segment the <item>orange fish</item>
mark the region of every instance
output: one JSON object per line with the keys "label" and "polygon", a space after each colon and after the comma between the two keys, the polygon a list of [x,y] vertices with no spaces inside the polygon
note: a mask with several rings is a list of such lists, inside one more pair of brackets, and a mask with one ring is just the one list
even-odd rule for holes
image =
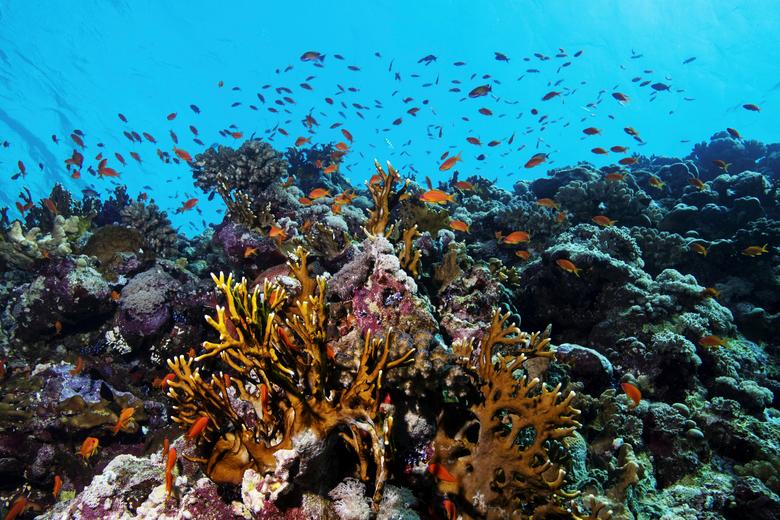
{"label": "orange fish", "polygon": [[168,452],[165,474],[166,492],[167,496],[170,496],[173,488],[173,475],[172,471],[176,463],[177,455],[175,448],[171,447]]}
{"label": "orange fish", "polygon": [[547,154],[543,153],[537,153],[530,158],[525,164],[524,167],[528,169],[532,168],[541,164],[545,162],[547,158]]}
{"label": "orange fish", "polygon": [[337,150],[344,151],[345,151],[349,150],[349,146],[346,143],[342,142],[338,142],[335,146]]}
{"label": "orange fish", "polygon": [[294,179],[293,175],[289,175],[286,181],[285,182],[282,186],[283,188],[287,188],[291,187],[294,183]]}
{"label": "orange fish", "polygon": [[331,174],[337,171],[338,167],[338,165],[334,163],[335,164],[331,164],[323,170],[323,173],[327,174]]}
{"label": "orange fish", "polygon": [[768,244],[764,244],[763,246],[751,246],[747,247],[742,251],[742,255],[753,257],[759,256],[765,253],[769,253],[767,248]]}
{"label": "orange fish", "polygon": [[697,242],[698,243],[695,243],[691,244],[691,249],[695,252],[701,255],[706,257],[708,253],[708,249],[702,244]]}
{"label": "orange fish", "polygon": [[121,299],[121,295],[118,291],[114,290],[112,290],[111,295],[111,299],[114,301],[118,301]]}
{"label": "orange fish", "polygon": [[522,231],[515,231],[504,237],[499,235],[499,241],[509,245],[515,245],[521,243],[530,241],[530,236],[528,232]]}
{"label": "orange fish", "polygon": [[721,296],[718,290],[713,287],[707,287],[701,292],[702,296],[707,297],[711,297],[717,299]]}
{"label": "orange fish", "polygon": [[300,197],[298,200],[302,205],[307,206],[311,206],[312,204],[312,200],[306,197]]}
{"label": "orange fish", "polygon": [[611,227],[618,221],[610,219],[606,216],[602,215],[598,215],[593,217],[592,216],[592,221],[601,226],[606,227]]}
{"label": "orange fish", "polygon": [[732,163],[727,163],[724,161],[720,159],[715,159],[717,160],[713,160],[713,165],[722,170],[725,172],[728,172],[728,169],[731,164]]}
{"label": "orange fish", "polygon": [[330,197],[330,191],[325,188],[316,188],[311,190],[308,196],[311,200],[316,200],[323,197]]}
{"label": "orange fish", "polygon": [[186,151],[182,149],[178,148],[174,146],[173,149],[175,153],[175,155],[185,162],[193,162],[193,159],[191,155]]}
{"label": "orange fish", "polygon": [[311,142],[311,138],[302,137],[298,137],[295,142],[293,146],[299,147],[303,145]]}
{"label": "orange fish", "polygon": [[688,183],[701,191],[703,191],[707,189],[707,184],[700,179],[696,177],[691,177],[693,178],[688,179]]}
{"label": "orange fish", "polygon": [[537,204],[544,207],[551,209],[559,210],[560,208],[559,204],[554,201],[553,199],[547,198],[541,198],[536,201]]}
{"label": "orange fish", "polygon": [[13,520],[27,509],[28,505],[28,500],[25,496],[21,496],[15,500],[9,509],[6,515],[4,520]]}
{"label": "orange fish", "polygon": [[169,382],[172,381],[176,377],[174,373],[169,373],[164,376],[164,377],[160,379],[158,385],[152,385],[155,386],[159,386],[159,388],[163,391],[165,391],[166,387],[167,387]]}
{"label": "orange fish", "polygon": [[69,375],[74,376],[78,374],[83,370],[84,366],[84,362],[83,358],[79,356],[74,367],[74,368],[69,371]]}
{"label": "orange fish", "polygon": [[654,175],[651,175],[648,182],[650,186],[659,189],[663,189],[666,185],[667,184],[658,177]]}
{"label": "orange fish", "polygon": [[198,203],[198,199],[196,198],[192,198],[185,201],[180,208],[179,207],[176,211],[177,214],[182,213],[191,209]]}
{"label": "orange fish", "polygon": [[206,428],[209,422],[209,417],[205,416],[201,416],[193,423],[188,432],[186,436],[187,440],[192,440],[201,434]]}
{"label": "orange fish", "polygon": [[527,261],[530,257],[530,252],[526,250],[515,250],[515,255],[519,258],[525,261]]}
{"label": "orange fish", "polygon": [[714,335],[708,335],[700,338],[698,342],[700,346],[710,348],[714,348],[726,346],[727,340],[718,336]]}
{"label": "orange fish", "polygon": [[637,163],[638,159],[635,157],[624,157],[618,161],[619,164],[624,165],[633,165]]}
{"label": "orange fish", "polygon": [[446,520],[457,520],[458,516],[457,509],[453,501],[449,499],[443,499],[442,506],[445,511],[446,515],[447,515]]}
{"label": "orange fish", "polygon": [[565,212],[563,211],[559,211],[556,216],[556,222],[559,223],[564,223],[566,220],[567,216]]}
{"label": "orange fish", "polygon": [[81,447],[79,451],[79,455],[83,457],[85,461],[96,453],[99,446],[99,440],[94,437],[87,437],[83,442]]}
{"label": "orange fish", "polygon": [[463,191],[474,191],[475,186],[471,183],[466,181],[459,181],[454,183],[454,187],[455,187]]}
{"label": "orange fish", "polygon": [[617,173],[610,173],[606,175],[605,175],[604,179],[612,182],[623,181],[625,178],[625,174]]}
{"label": "orange fish", "polygon": [[281,243],[288,238],[284,230],[276,226],[272,225],[270,228],[268,236],[271,238],[277,238]]}
{"label": "orange fish", "polygon": [[447,482],[457,482],[456,476],[454,476],[442,465],[434,463],[430,463],[427,468],[426,471],[431,474],[438,479]]}
{"label": "orange fish", "polygon": [[632,408],[636,408],[640,404],[641,400],[641,393],[639,389],[634,385],[630,383],[625,382],[621,383],[621,387],[625,393],[627,397],[629,397],[633,403]]}
{"label": "orange fish", "polygon": [[467,233],[471,232],[469,231],[470,225],[465,222],[461,220],[453,220],[449,222],[449,227],[454,230]]}
{"label": "orange fish", "polygon": [[579,277],[579,272],[582,270],[573,263],[567,259],[561,258],[556,260],[556,264],[564,270],[570,273],[574,274]]}
{"label": "orange fish", "polygon": [[243,258],[248,258],[256,253],[258,249],[259,248],[255,247],[246,246],[243,253]]}
{"label": "orange fish", "polygon": [[457,162],[462,161],[460,151],[457,155],[447,158],[439,167],[439,171],[446,171],[452,168]]}
{"label": "orange fish", "polygon": [[351,133],[347,130],[345,129],[341,129],[341,132],[346,139],[351,143],[353,142],[353,137]]}
{"label": "orange fish", "polygon": [[49,198],[45,198],[42,202],[43,202],[44,206],[55,216],[59,213],[53,201]]}
{"label": "orange fish", "polygon": [[132,407],[122,408],[118,419],[112,430],[113,435],[116,435],[126,424],[129,420],[134,414],[135,408]]}
{"label": "orange fish", "polygon": [[447,194],[446,192],[436,189],[428,190],[419,197],[422,202],[438,204],[445,204],[448,202],[455,203],[455,194]]}
{"label": "orange fish", "polygon": [[[236,131],[229,134],[235,139],[239,139],[243,137],[243,133],[238,131]],[[280,134],[282,130],[283,129],[280,129]],[[286,131],[285,134],[286,136]]]}
{"label": "orange fish", "polygon": [[59,475],[55,475],[54,477],[54,481],[52,494],[56,501],[60,493],[62,486],[62,480],[60,476]]}

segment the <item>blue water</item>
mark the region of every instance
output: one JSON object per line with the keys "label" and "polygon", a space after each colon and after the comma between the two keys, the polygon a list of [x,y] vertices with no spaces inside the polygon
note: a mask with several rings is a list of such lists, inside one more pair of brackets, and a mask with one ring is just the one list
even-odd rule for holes
{"label": "blue water", "polygon": [[[780,110],[780,68],[776,59],[780,30],[780,3],[773,1],[471,2],[229,2],[132,0],[60,2],[29,0],[0,4],[0,142],[9,142],[0,152],[0,205],[13,206],[23,185],[30,188],[36,198],[45,196],[57,181],[77,192],[89,186],[101,192],[113,189],[113,179],[93,177],[85,169],[101,150],[133,194],[145,191],[171,214],[189,197],[198,197],[202,217],[193,211],[171,217],[189,235],[218,220],[219,199],[209,204],[193,185],[187,165],[164,164],[155,156],[157,147],[172,154],[171,129],[180,137],[180,147],[194,155],[205,148],[193,143],[189,125],[194,125],[205,144],[239,145],[242,141],[217,134],[233,123],[245,138],[254,133],[283,150],[301,136],[312,137],[312,144],[343,141],[338,122],[356,137],[342,169],[354,183],[369,177],[373,158],[389,160],[405,174],[440,180],[452,173],[437,170],[443,152],[463,152],[459,178],[478,173],[508,188],[517,180],[543,176],[547,168],[586,160],[600,166],[615,162],[621,155],[593,155],[592,147],[629,146],[632,153],[685,156],[694,144],[727,127],[737,128],[744,138],[777,142]],[[69,137],[75,128],[86,133],[85,167],[80,180],[72,180],[63,163],[75,147]],[[158,143],[129,143],[122,130],[151,133]],[[309,49],[326,54],[322,69],[298,58]],[[547,163],[530,171],[522,166],[536,152],[550,153]],[[470,99],[464,94],[481,84],[491,84],[493,96]],[[645,80],[667,84],[671,90],[658,92],[638,85]],[[311,136],[301,122],[308,113],[320,123]],[[640,145],[622,130],[629,125],[637,130],[646,144]],[[27,175],[12,181],[19,159],[25,163]],[[603,134],[585,138],[582,129],[593,125]],[[621,106],[611,93],[625,93],[631,101]],[[427,66],[417,60],[431,53],[438,59]],[[761,106],[760,113],[743,109],[746,102]],[[548,101],[540,101],[550,90],[563,93]],[[119,151],[128,163],[124,168],[113,157]],[[482,147],[466,143],[468,136],[480,138]],[[290,87],[292,94],[276,94],[275,87]],[[495,60],[496,50],[508,56],[509,62]],[[130,158],[129,151],[140,153],[142,165]],[[275,105],[285,95],[296,104]],[[311,92],[299,86],[310,75]],[[341,94],[337,85],[360,90]],[[491,117],[477,113],[480,107],[492,110]],[[188,105],[196,104],[202,112],[196,115]],[[332,97],[337,105],[329,106],[323,98]],[[285,128],[288,138],[271,130]],[[421,108],[414,118],[405,111]],[[491,139],[502,143],[488,148]]]}

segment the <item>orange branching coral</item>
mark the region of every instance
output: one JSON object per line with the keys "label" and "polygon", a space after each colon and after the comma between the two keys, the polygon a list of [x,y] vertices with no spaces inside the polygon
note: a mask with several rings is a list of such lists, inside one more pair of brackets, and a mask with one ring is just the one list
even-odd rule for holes
{"label": "orange branching coral", "polygon": [[386,173],[379,162],[375,160],[376,175],[368,182],[367,186],[374,203],[374,207],[369,213],[369,218],[365,227],[366,231],[371,235],[389,236],[392,232],[394,226],[388,226],[390,215],[390,211],[391,197],[399,197],[406,188],[408,184],[408,179],[397,193],[394,189],[394,184],[400,180],[400,176],[397,170],[396,171],[388,161],[388,170]]}
{"label": "orange branching coral", "polygon": [[575,392],[562,393],[560,384],[550,389],[537,378],[529,379],[525,363],[532,358],[554,358],[554,353],[549,350],[549,339],[546,334],[521,332],[514,324],[507,325],[509,314],[494,313],[491,325],[475,351],[473,341],[455,343],[453,349],[465,371],[474,381],[481,397],[464,410],[464,421],[453,424],[452,417],[442,417],[434,442],[435,454],[432,462],[445,468],[454,478],[438,481],[439,491],[459,496],[462,513],[475,518],[500,518],[502,513],[512,518],[524,518],[534,514],[534,509],[555,506],[574,496],[562,490],[565,471],[551,460],[548,454],[549,443],[570,435],[579,424],[575,419],[580,412],[571,406]]}
{"label": "orange branching coral", "polygon": [[414,240],[421,235],[415,225],[403,231],[402,237],[403,243],[403,248],[399,257],[401,267],[410,273],[416,278],[419,276],[418,267],[421,256],[421,252],[414,249]]}
{"label": "orange branching coral", "polygon": [[[294,303],[289,303],[287,291],[278,284],[268,283],[250,290],[245,279],[236,285],[231,276],[212,275],[218,290],[224,294],[226,305],[218,308],[216,318],[206,317],[207,321],[219,334],[219,342],[204,342],[205,353],[193,359],[183,356],[167,361],[177,378],[170,383],[169,395],[176,403],[174,421],[186,427],[205,415],[209,420],[198,447],[207,457],[191,459],[205,464],[206,474],[215,482],[239,484],[245,470],[251,468],[259,472],[273,471],[276,463],[274,453],[282,449],[292,449],[295,435],[307,430],[322,440],[338,435],[356,455],[360,478],[369,480],[369,467],[376,467],[374,504],[379,504],[387,471],[384,453],[393,417],[380,411],[380,393],[384,374],[406,362],[413,355],[413,349],[391,360],[392,330],[382,338],[365,337],[358,367],[350,385],[342,386],[331,364],[326,343],[327,319],[324,278],[309,277],[305,252],[300,247],[290,262],[291,271],[301,284],[301,291]],[[224,369],[205,378],[200,371],[220,362]]]}

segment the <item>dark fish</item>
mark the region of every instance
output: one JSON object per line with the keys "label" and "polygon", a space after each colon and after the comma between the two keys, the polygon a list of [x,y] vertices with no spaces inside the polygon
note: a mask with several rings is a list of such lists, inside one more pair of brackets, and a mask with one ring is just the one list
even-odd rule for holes
{"label": "dark fish", "polygon": [[511,60],[504,54],[498,51],[494,52],[495,56],[495,60],[499,61],[503,61],[508,63]]}
{"label": "dark fish", "polygon": [[670,86],[666,84],[658,82],[652,84],[651,87],[652,88],[657,91],[662,91],[669,90]]}
{"label": "dark fish", "polygon": [[425,63],[426,66],[433,62],[437,60],[437,56],[430,54],[420,59],[417,63]]}
{"label": "dark fish", "polygon": [[696,60],[696,57],[690,57],[686,59],[681,63],[684,64],[688,64]]}
{"label": "dark fish", "polygon": [[201,113],[200,112],[200,110],[198,106],[194,104],[191,104],[190,107],[193,112],[197,114]]}

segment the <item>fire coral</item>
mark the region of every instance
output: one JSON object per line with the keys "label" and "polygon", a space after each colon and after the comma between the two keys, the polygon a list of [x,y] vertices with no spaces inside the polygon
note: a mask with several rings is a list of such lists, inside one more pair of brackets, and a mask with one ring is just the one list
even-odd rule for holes
{"label": "fire coral", "polygon": [[[216,318],[206,316],[207,321],[219,334],[219,342],[204,342],[205,353],[195,358],[180,356],[167,362],[177,378],[170,382],[169,397],[176,401],[174,421],[186,428],[204,415],[210,419],[200,438],[198,448],[207,456],[194,460],[203,464],[206,474],[217,483],[240,484],[245,470],[251,468],[260,473],[273,471],[276,464],[274,453],[283,449],[292,449],[294,436],[305,431],[312,432],[323,440],[340,437],[356,457],[358,473],[362,480],[370,480],[369,468],[375,468],[374,505],[379,506],[387,473],[385,450],[392,426],[392,415],[380,409],[382,380],[386,372],[410,360],[413,349],[392,360],[389,356],[393,335],[389,330],[382,339],[366,334],[357,370],[348,386],[341,385],[330,361],[326,344],[327,319],[324,278],[312,279],[308,274],[306,253],[299,247],[289,264],[293,274],[301,284],[301,291],[294,303],[289,303],[287,291],[276,283],[265,283],[250,290],[245,279],[236,285],[231,276],[212,275],[217,288],[225,297],[225,307],[218,306]],[[210,367],[218,361],[222,366],[220,371]],[[208,368],[210,376],[201,375]]]}
{"label": "fire coral", "polygon": [[521,332],[514,324],[506,325],[509,315],[496,312],[477,349],[472,341],[457,342],[452,346],[460,364],[479,390],[479,398],[461,410],[463,421],[454,421],[452,416],[443,415],[434,441],[435,454],[431,462],[444,468],[453,478],[438,480],[438,491],[456,496],[460,499],[459,509],[470,518],[504,518],[528,518],[553,511],[567,513],[559,504],[575,495],[562,490],[565,473],[548,455],[549,443],[569,436],[579,424],[575,419],[580,412],[571,406],[575,392],[562,393],[560,384],[550,389],[536,377],[529,380],[527,361],[536,358],[553,358],[547,334]]}

